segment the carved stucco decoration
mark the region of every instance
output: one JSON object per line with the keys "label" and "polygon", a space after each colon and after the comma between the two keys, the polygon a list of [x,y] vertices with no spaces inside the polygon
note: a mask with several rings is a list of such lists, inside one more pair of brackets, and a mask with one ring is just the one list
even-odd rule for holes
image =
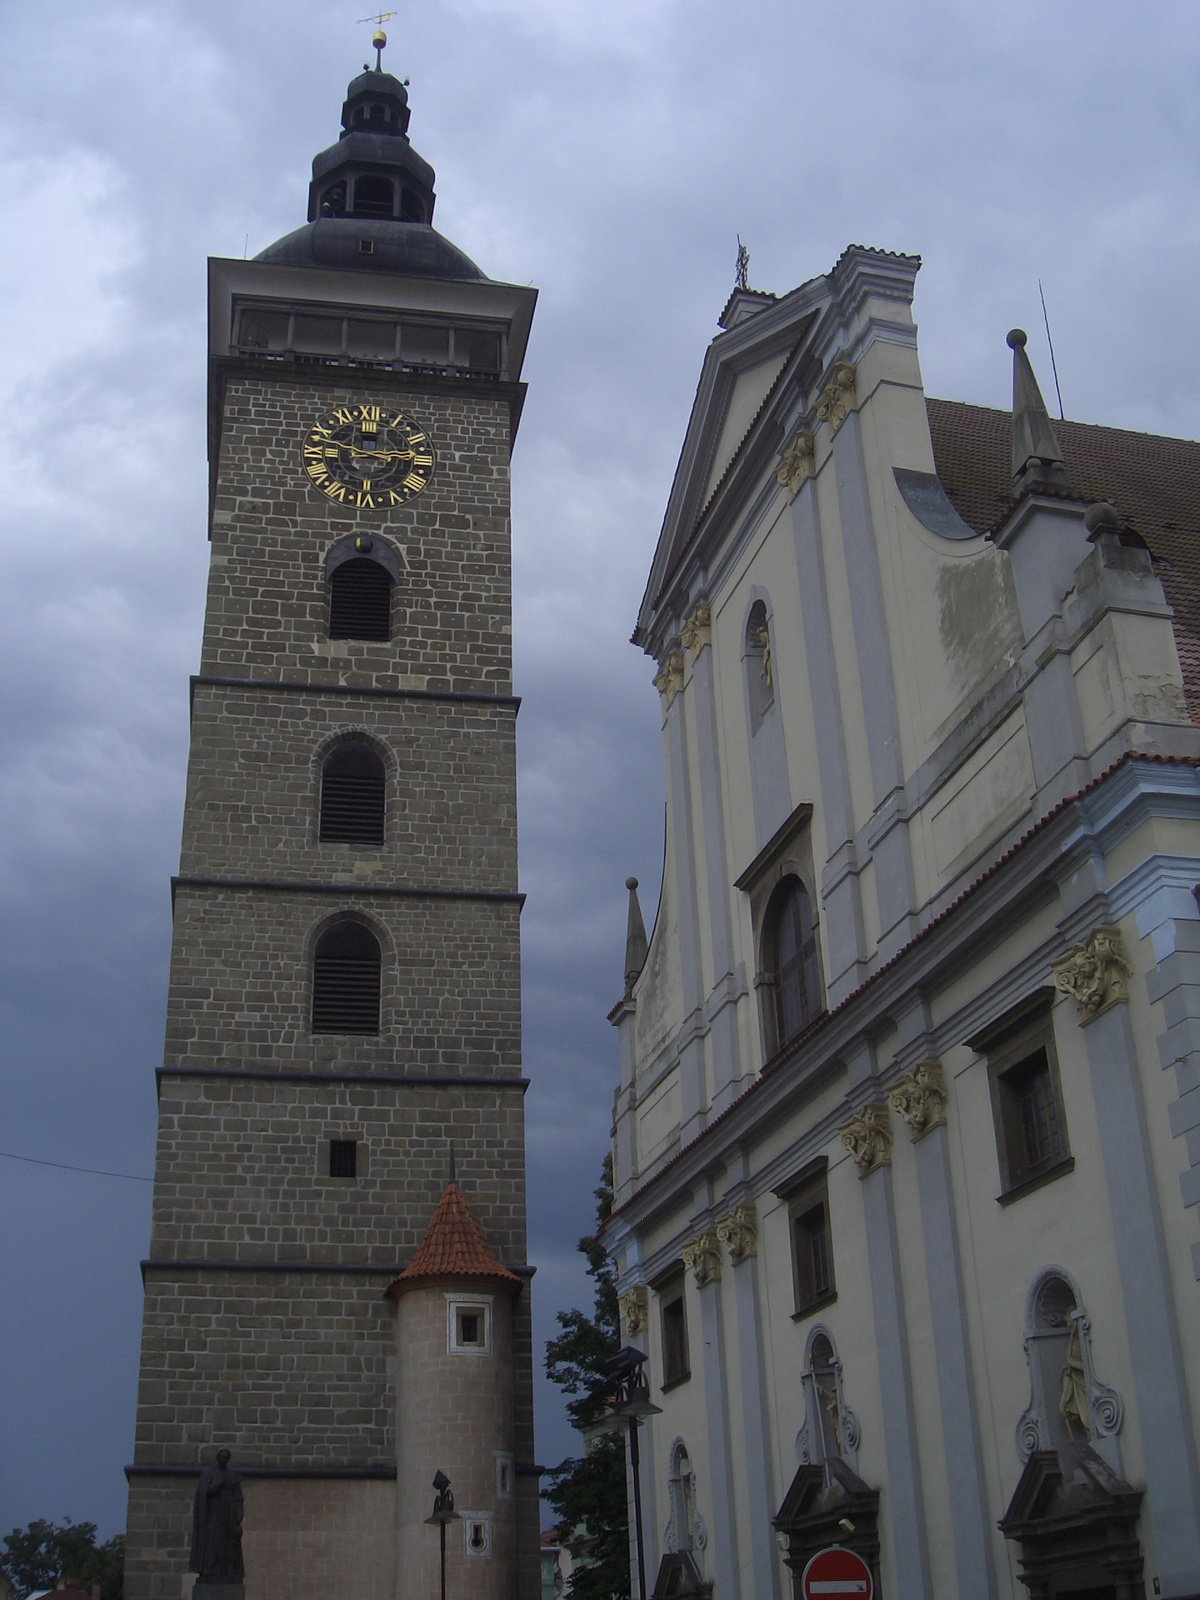
{"label": "carved stucco decoration", "polygon": [[738,1266],[743,1260],[757,1256],[758,1226],[756,1210],[752,1204],[741,1203],[729,1214],[717,1223],[717,1235],[727,1248],[732,1266]]}
{"label": "carved stucco decoration", "polygon": [[849,1149],[857,1164],[860,1177],[865,1177],[880,1168],[891,1164],[892,1135],[890,1130],[887,1103],[880,1102],[866,1105],[839,1130],[843,1144]]}
{"label": "carved stucco decoration", "polygon": [[634,1335],[644,1331],[648,1324],[648,1291],[645,1285],[635,1285],[626,1290],[619,1298],[619,1309],[629,1334]]}
{"label": "carved stucco decoration", "polygon": [[1119,928],[1114,925],[1102,925],[1094,929],[1087,939],[1073,948],[1068,955],[1052,964],[1055,988],[1073,997],[1078,1005],[1078,1021],[1083,1024],[1098,1016],[1115,1004],[1128,1001],[1127,978],[1135,971],[1126,958]]}
{"label": "carved stucco decoration", "polygon": [[721,1276],[721,1253],[719,1236],[715,1231],[709,1230],[700,1235],[683,1249],[682,1255],[685,1266],[691,1268],[697,1288],[702,1288],[711,1282],[719,1281]]}
{"label": "carved stucco decoration", "polygon": [[686,650],[696,655],[707,645],[711,644],[711,608],[706,602],[699,602],[684,625],[681,634],[681,642]]}
{"label": "carved stucco decoration", "polygon": [[835,366],[829,383],[818,401],[816,409],[818,417],[829,425],[831,432],[835,432],[845,418],[856,405],[856,367],[849,363],[839,362]]}
{"label": "carved stucco decoration", "polygon": [[684,658],[681,651],[672,651],[658,673],[653,680],[661,695],[665,697],[668,709],[677,695],[682,691],[684,682]]}
{"label": "carved stucco decoration", "polygon": [[925,1060],[917,1063],[909,1073],[898,1081],[889,1094],[889,1104],[909,1126],[911,1138],[914,1143],[932,1129],[947,1125],[947,1096],[941,1063],[936,1060]]}
{"label": "carved stucco decoration", "polygon": [[764,626],[755,630],[757,639],[762,648],[762,668],[760,676],[765,682],[769,691],[774,694],[774,687],[773,655],[769,628]]}
{"label": "carved stucco decoration", "polygon": [[799,429],[784,454],[776,473],[778,482],[794,496],[808,479],[815,475],[815,443],[813,434]]}

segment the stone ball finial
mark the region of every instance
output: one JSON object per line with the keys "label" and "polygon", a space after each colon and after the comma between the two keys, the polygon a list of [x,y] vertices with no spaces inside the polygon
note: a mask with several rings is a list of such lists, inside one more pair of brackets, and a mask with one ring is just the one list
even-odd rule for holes
{"label": "stone ball finial", "polygon": [[1121,520],[1116,510],[1110,503],[1100,502],[1091,506],[1085,514],[1084,522],[1089,534],[1094,535],[1105,532],[1119,534],[1121,530]]}
{"label": "stone ball finial", "polygon": [[630,877],[625,880],[625,887],[630,891],[638,889],[639,881],[636,877]]}
{"label": "stone ball finial", "polygon": [[1006,342],[1009,347],[1014,350],[1025,347],[1027,343],[1027,335],[1025,331],[1018,328],[1010,330],[1006,337]]}

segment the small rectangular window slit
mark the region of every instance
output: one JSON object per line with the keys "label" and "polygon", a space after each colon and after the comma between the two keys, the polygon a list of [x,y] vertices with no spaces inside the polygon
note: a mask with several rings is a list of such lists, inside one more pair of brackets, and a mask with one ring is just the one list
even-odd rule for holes
{"label": "small rectangular window slit", "polygon": [[329,1144],[329,1177],[334,1178],[355,1178],[357,1174],[357,1140],[332,1139]]}

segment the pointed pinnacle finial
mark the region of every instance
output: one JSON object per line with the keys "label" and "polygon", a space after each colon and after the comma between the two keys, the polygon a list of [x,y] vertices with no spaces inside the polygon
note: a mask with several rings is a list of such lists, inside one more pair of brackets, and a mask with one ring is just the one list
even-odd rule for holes
{"label": "pointed pinnacle finial", "polygon": [[1012,468],[1015,493],[1038,487],[1069,491],[1070,484],[1062,454],[1052,423],[1026,350],[1027,336],[1023,329],[1013,329],[1008,333],[1006,342],[1013,352],[1013,383]]}
{"label": "pointed pinnacle finial", "polygon": [[643,918],[637,893],[638,880],[635,876],[625,880],[629,898],[625,967],[625,999],[631,999],[634,985],[646,962],[648,951],[648,943]]}
{"label": "pointed pinnacle finial", "polygon": [[452,1139],[449,1143],[449,1167],[448,1184],[452,1184],[457,1185],[456,1162],[455,1145]]}

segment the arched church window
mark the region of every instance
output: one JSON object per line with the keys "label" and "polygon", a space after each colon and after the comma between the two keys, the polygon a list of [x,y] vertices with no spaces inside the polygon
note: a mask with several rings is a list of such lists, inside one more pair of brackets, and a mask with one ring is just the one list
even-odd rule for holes
{"label": "arched church window", "polygon": [[351,842],[380,846],[384,841],[386,774],[383,760],[369,745],[352,741],[337,746],[324,760],[321,777],[319,838],[323,842]]}
{"label": "arched church window", "polygon": [[765,926],[764,966],[774,993],[775,1048],[781,1048],[810,1024],[823,1009],[816,926],[808,893],[798,877],[788,876],[780,883],[768,908]]}
{"label": "arched church window", "polygon": [[775,699],[775,677],[771,634],[765,600],[757,599],[750,608],[745,629],[743,661],[752,734],[756,732]]}
{"label": "arched church window", "polygon": [[380,1030],[381,951],[378,941],[368,928],[356,921],[346,920],[335,923],[322,934],[316,945],[313,964],[312,1026],[313,1034],[324,1033],[376,1035]]}
{"label": "arched church window", "polygon": [[341,563],[330,575],[330,608],[329,635],[331,639],[385,641],[390,638],[390,622],[392,577],[381,564],[367,557],[359,557]]}
{"label": "arched church window", "polygon": [[331,185],[322,193],[319,213],[323,216],[341,216],[345,214],[346,202],[346,184],[340,180]]}
{"label": "arched church window", "polygon": [[358,216],[392,218],[394,210],[394,187],[391,180],[375,175],[366,175],[356,178],[354,185],[354,214]]}

